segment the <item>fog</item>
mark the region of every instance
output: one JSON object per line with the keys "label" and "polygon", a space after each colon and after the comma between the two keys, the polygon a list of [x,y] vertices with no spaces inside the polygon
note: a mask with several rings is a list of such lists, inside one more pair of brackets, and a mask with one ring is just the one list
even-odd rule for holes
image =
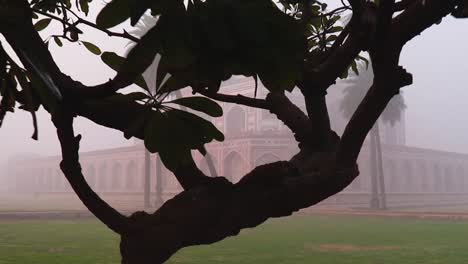
{"label": "fog", "polygon": [[[467,76],[468,62],[466,52],[466,44],[468,40],[468,21],[445,18],[441,24],[432,28],[410,42],[405,46],[401,59],[401,65],[405,67],[413,74],[414,84],[408,87],[403,88],[407,105],[407,141],[408,145],[459,152],[468,152],[468,143],[466,118],[468,111],[466,106],[468,75]],[[36,142],[30,139],[32,129],[29,114],[21,111],[7,115],[4,126],[0,129],[1,147],[0,160],[4,162],[7,157],[21,153],[28,152],[52,154],[57,152],[57,142],[53,127],[50,122],[48,114],[43,113],[39,114],[40,140]],[[73,44],[67,44],[62,48],[58,48],[51,42],[51,51],[55,59],[64,72],[76,79],[86,84],[95,84],[104,82],[113,76],[114,72],[102,63],[98,56],[91,55],[84,47]],[[120,133],[96,126],[89,122],[81,119],[77,123],[77,130],[86,130],[87,135],[83,144],[83,149],[96,149],[126,144]],[[101,34],[92,31],[84,38],[98,44],[104,50],[111,50],[123,53],[126,48],[127,41],[116,38],[110,39]]]}
{"label": "fog", "polygon": [[[468,234],[468,106],[465,102],[468,97],[468,19],[458,21],[448,16],[443,22],[420,35],[404,47],[400,64],[413,74],[413,85],[402,88],[406,106],[403,122],[392,124],[379,121],[370,134],[380,131],[364,144],[359,160],[359,176],[342,191],[290,217],[268,220],[258,229],[249,228],[222,244],[206,247],[197,253],[198,247],[180,251],[173,259],[173,263],[237,263],[241,262],[282,263],[289,257],[298,263],[337,263],[338,259],[347,263],[466,263],[467,246],[463,242]],[[43,110],[38,111],[39,141],[32,140],[33,124],[29,113],[18,109],[15,113],[8,113],[0,131],[0,263],[60,263],[59,258],[90,263],[120,263],[120,253],[138,252],[139,243],[145,243],[144,252],[152,245],[156,256],[160,246],[170,252],[171,242],[179,242],[178,231],[182,233],[183,245],[189,245],[191,237],[205,234],[219,236],[223,225],[230,225],[228,235],[248,221],[251,228],[256,220],[243,220],[243,213],[254,213],[254,208],[266,201],[271,204],[259,210],[259,214],[287,211],[286,204],[297,201],[279,190],[277,179],[285,179],[287,189],[306,178],[305,186],[315,188],[317,171],[304,168],[305,177],[277,178],[263,190],[259,190],[260,198],[244,208],[245,199],[233,203],[246,185],[249,195],[267,174],[258,169],[260,177],[251,177],[232,192],[229,188],[216,189],[217,185],[197,186],[177,201],[171,203],[152,218],[139,212],[123,224],[125,231],[120,237],[95,218],[79,199],[58,167],[60,147],[50,115]],[[155,155],[148,156],[141,145],[113,151],[95,151],[133,145],[133,139],[127,141],[121,132],[100,126],[79,116],[74,123],[76,133],[82,134],[80,163],[88,185],[107,203],[124,215],[143,210],[151,212],[183,190],[179,183]],[[225,117],[210,120],[225,132],[227,144],[208,144],[209,160],[196,153],[194,161],[206,175],[218,174],[235,183],[255,167],[289,157],[297,153],[297,145],[286,127],[269,112],[246,111],[242,106],[225,108]],[[101,84],[116,74],[83,46],[66,42],[61,49],[52,40],[48,46],[54,58],[64,73],[87,85]],[[98,45],[102,51],[114,51],[122,55],[128,51],[130,42],[87,28],[81,39]],[[338,83],[328,97],[330,114],[338,116],[331,124],[340,133],[345,123],[341,101],[343,83]],[[254,81],[237,78],[229,91],[240,91],[248,86],[253,96]],[[104,1],[93,1],[89,20],[93,20]],[[63,28],[53,25],[42,33],[43,38]],[[311,163],[313,169],[316,163],[326,160],[320,152]],[[195,205],[195,210],[182,210],[186,202]],[[293,93],[290,97],[303,107],[303,102]],[[215,204],[202,202],[208,198],[219,198]],[[13,54],[0,34],[0,42]],[[282,195],[287,198],[274,209]],[[305,198],[315,190],[307,188]],[[125,92],[139,88],[131,86]],[[115,215],[106,211],[107,218]],[[23,157],[26,162],[15,162]],[[186,222],[178,221],[180,215]],[[228,200],[226,209],[221,207]],[[285,173],[291,169],[282,167]]]}
{"label": "fog", "polygon": [[[406,113],[406,143],[410,146],[464,153],[468,153],[468,126],[466,120],[468,112],[465,101],[468,96],[468,90],[466,86],[468,82],[468,61],[466,57],[466,43],[468,43],[468,21],[446,18],[441,24],[432,28],[406,45],[401,58],[401,65],[407,68],[414,76],[414,84],[403,89],[407,106]],[[39,120],[39,141],[31,140],[33,129],[30,114],[19,110],[13,114],[8,114],[0,131],[0,164],[5,164],[9,158],[24,154],[55,155],[59,153],[58,141],[48,114],[41,111],[38,116]],[[99,57],[91,54],[84,47],[74,44],[65,44],[64,48],[59,48],[51,41],[50,48],[56,61],[65,73],[86,84],[95,84],[104,82],[114,75],[113,71],[108,68],[101,62]],[[89,121],[79,117],[75,124],[77,132],[83,134],[82,151],[110,148],[127,145],[131,143],[123,138],[122,133],[96,125]],[[128,41],[116,38],[109,38],[101,33],[91,30],[82,38],[97,44],[105,51],[115,51],[121,54],[125,52]],[[95,13],[89,16],[94,17]]]}

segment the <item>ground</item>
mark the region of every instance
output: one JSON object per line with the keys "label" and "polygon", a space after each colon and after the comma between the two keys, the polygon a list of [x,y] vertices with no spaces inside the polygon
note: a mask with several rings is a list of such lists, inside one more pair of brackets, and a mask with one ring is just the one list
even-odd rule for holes
{"label": "ground", "polygon": [[[281,263],[296,264],[302,263],[327,264],[378,264],[396,263],[405,264],[436,264],[468,264],[468,221],[377,217],[365,216],[321,215],[300,215],[283,219],[270,221],[260,227],[243,231],[238,237],[228,239],[214,245],[188,248],[180,252],[167,263],[174,264],[178,263],[197,264],[233,263],[277,264]],[[0,264],[26,263],[31,264],[90,264],[119,264],[118,245],[118,238],[95,220],[86,220],[28,220],[16,221],[0,220]]]}

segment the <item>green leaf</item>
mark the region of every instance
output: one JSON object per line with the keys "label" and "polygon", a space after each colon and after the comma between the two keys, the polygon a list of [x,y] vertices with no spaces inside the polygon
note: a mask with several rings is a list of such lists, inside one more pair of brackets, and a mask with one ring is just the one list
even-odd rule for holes
{"label": "green leaf", "polygon": [[351,65],[351,68],[353,72],[357,75],[359,75],[359,73],[356,61],[354,60]]}
{"label": "green leaf", "polygon": [[146,33],[140,40],[137,44],[128,54],[126,59],[124,60],[120,70],[121,71],[133,77],[136,74],[140,75],[153,63],[157,53],[160,48],[160,35],[158,31],[158,27],[156,26]]}
{"label": "green leaf", "polygon": [[219,117],[223,115],[223,111],[221,107],[214,101],[208,98],[199,96],[194,96],[196,97],[190,97],[180,98],[172,101],[168,103],[171,103],[178,104],[189,108],[197,111],[202,112],[213,117]]}
{"label": "green leaf", "polygon": [[26,74],[18,68],[14,67],[13,69],[12,67],[12,74],[14,74],[20,85],[22,89],[22,91],[18,94],[20,94],[22,98],[21,102],[23,105],[19,108],[32,112],[34,112],[38,110],[40,106],[40,102],[38,98],[37,99],[31,88],[31,84],[27,79]]}
{"label": "green leaf", "polygon": [[349,67],[347,67],[345,71],[341,74],[339,78],[341,79],[345,79],[348,78],[349,72]]}
{"label": "green leaf", "polygon": [[185,82],[173,76],[170,76],[161,86],[157,91],[157,94],[163,94],[173,92],[181,89],[188,86]]}
{"label": "green leaf", "polygon": [[89,6],[88,1],[90,0],[81,0],[79,1],[82,12],[86,13],[84,14],[87,15],[88,15],[89,11]]}
{"label": "green leaf", "polygon": [[170,146],[164,145],[168,143],[167,138],[171,133],[167,133],[169,129],[166,126],[167,121],[163,114],[158,111],[156,112],[152,112],[145,126],[144,133],[144,143],[146,148],[152,153],[158,152],[162,149],[169,147]]}
{"label": "green leaf", "polygon": [[59,37],[55,36],[54,35],[54,40],[56,44],[60,47],[64,46],[63,45],[63,44]]}
{"label": "green leaf", "polygon": [[92,53],[96,55],[101,55],[102,52],[101,51],[99,47],[98,47],[94,44],[86,41],[82,41],[83,45]]}
{"label": "green leaf", "polygon": [[96,19],[96,23],[98,27],[106,29],[111,28],[118,25],[122,23],[131,17],[131,8],[132,0],[113,0],[104,7],[98,15]]}
{"label": "green leaf", "polygon": [[333,33],[340,32],[344,29],[343,28],[339,26],[334,26],[336,27],[329,28],[331,29],[326,32],[328,33]]}
{"label": "green leaf", "polygon": [[124,132],[124,136],[126,139],[130,139],[131,137],[135,135],[141,131],[145,131],[145,126],[149,116],[146,112],[145,114],[141,114],[137,116],[134,120],[123,132]]}
{"label": "green leaf", "polygon": [[50,18],[45,18],[40,20],[34,24],[34,27],[38,32],[43,30],[50,24],[51,20]]}
{"label": "green leaf", "polygon": [[118,71],[123,63],[125,59],[114,52],[105,52],[101,54],[101,58],[104,63],[111,68],[116,71]]}
{"label": "green leaf", "polygon": [[364,57],[359,55],[356,59],[357,60],[363,60],[365,62],[366,66],[366,70],[368,70],[369,66],[369,61],[368,59]]}
{"label": "green leaf", "polygon": [[[124,63],[125,59],[114,52],[103,52],[101,55],[101,60],[107,65],[114,70],[118,72]],[[139,75],[135,81],[136,82],[134,83],[149,92],[148,87],[142,75]]]}
{"label": "green leaf", "polygon": [[191,153],[191,151],[186,149],[174,149],[170,151],[162,151],[159,153],[162,161],[165,167],[171,171],[175,171],[179,166],[185,163],[185,164],[190,162],[192,158]]}
{"label": "green leaf", "polygon": [[224,135],[210,122],[194,114],[184,111],[176,109],[172,109],[164,113],[158,112],[152,112],[145,126],[145,145],[148,150],[153,153],[158,152],[163,153],[185,151],[199,149],[203,148],[203,145],[212,141],[213,140],[224,141]]}
{"label": "green leaf", "polygon": [[197,149],[204,144],[213,141],[211,140],[224,141],[224,135],[210,122],[201,117],[189,112],[184,111],[176,109],[172,109],[166,112],[170,119],[177,127],[181,128],[181,130],[183,137],[177,139],[182,142],[186,141],[187,145],[191,146],[191,149]]}

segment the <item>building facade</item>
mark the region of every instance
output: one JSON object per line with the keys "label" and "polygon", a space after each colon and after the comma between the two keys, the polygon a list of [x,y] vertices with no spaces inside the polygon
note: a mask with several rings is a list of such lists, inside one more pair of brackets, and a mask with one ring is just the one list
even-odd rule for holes
{"label": "building facade", "polygon": [[[405,118],[393,126],[379,122],[381,133],[384,173],[387,199],[389,207],[408,206],[421,206],[433,204],[452,204],[468,202],[468,155],[405,146]],[[210,143],[207,147],[219,175],[223,175],[233,182],[238,182],[243,175],[259,165],[281,160],[287,160],[297,153],[298,149],[291,133],[276,117],[266,111],[232,104],[222,104],[225,113],[222,118],[210,119],[226,136],[226,141]],[[135,140],[134,146],[81,153],[80,157],[84,174],[92,188],[105,197],[142,205],[143,197],[145,168],[144,159],[145,151],[141,141]],[[61,156],[29,158],[25,160],[10,161],[9,172],[8,189],[12,192],[34,193],[40,195],[74,194],[58,166]],[[359,158],[360,176],[342,192],[322,202],[329,205],[366,206],[370,203],[371,184],[370,153],[366,142]],[[182,190],[175,178],[170,171],[162,169],[160,177],[156,177],[157,156],[152,154],[151,167],[151,189],[154,197],[157,185],[161,186],[163,199],[167,200]],[[333,128],[340,134],[346,123],[340,112],[340,93],[328,95],[329,109]],[[229,81],[222,90],[227,93],[253,96],[253,82],[244,78]],[[194,153],[195,161],[206,174],[210,174],[206,161],[200,154]],[[300,97],[294,93],[289,96],[296,104],[303,108]],[[264,92],[259,91],[258,97],[266,96]]]}

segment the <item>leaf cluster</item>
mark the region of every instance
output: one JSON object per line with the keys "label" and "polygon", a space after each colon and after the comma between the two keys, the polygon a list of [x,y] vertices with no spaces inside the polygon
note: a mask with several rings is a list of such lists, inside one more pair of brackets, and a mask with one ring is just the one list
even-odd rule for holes
{"label": "leaf cluster", "polygon": [[[258,76],[268,90],[292,90],[299,79],[306,50],[305,40],[302,26],[293,18],[282,12],[269,0],[240,1],[220,0],[189,1],[187,8],[182,2],[172,1],[164,6],[165,1],[155,1],[160,4],[159,8],[152,7],[153,13],[160,13],[157,24],[146,34],[130,53],[122,69],[124,71],[143,71],[150,65],[156,54],[160,54],[161,58],[158,68],[158,79],[162,81],[167,74],[172,75],[164,85],[160,81],[157,88],[164,92],[174,91],[190,85],[194,90],[207,89],[217,92],[222,81],[229,79],[233,75]],[[98,26],[110,27],[130,18],[134,24],[139,18],[132,15],[140,8],[131,9],[124,15],[115,11],[117,5],[123,5],[126,0],[113,0],[100,14],[97,21]]]}

